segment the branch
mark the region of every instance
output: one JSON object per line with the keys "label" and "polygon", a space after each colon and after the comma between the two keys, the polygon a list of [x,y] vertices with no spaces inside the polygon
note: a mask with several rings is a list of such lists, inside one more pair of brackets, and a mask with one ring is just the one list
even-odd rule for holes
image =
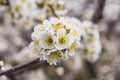
{"label": "branch", "polygon": [[105,5],[105,1],[107,0],[97,0],[96,3],[96,8],[91,20],[92,20],[93,23],[97,23],[103,16],[103,14],[102,13]]}
{"label": "branch", "polygon": [[19,65],[16,66],[12,68],[2,72],[0,72],[0,76],[3,75],[9,76],[10,75],[17,72],[26,68],[33,67],[33,65],[37,64],[38,62],[40,66],[41,65],[45,64],[45,62],[43,61],[41,62],[39,58],[36,59],[28,63],[23,64]]}
{"label": "branch", "polygon": [[53,15],[58,18],[58,15],[56,14],[52,5],[48,4],[48,6],[50,9]]}
{"label": "branch", "polygon": [[[116,22],[117,24],[120,20],[120,13],[119,16],[117,20],[110,20],[108,23],[108,29],[106,33],[106,36],[108,40],[110,40],[112,35],[115,34],[114,31],[116,26]],[[119,38],[119,33],[118,36]]]}
{"label": "branch", "polygon": [[9,0],[4,0],[0,1],[1,4],[7,6],[9,5]]}
{"label": "branch", "polygon": [[106,32],[106,36],[109,41],[111,37],[111,36],[114,32],[114,28],[115,28],[116,21],[110,21],[108,24],[108,31]]}

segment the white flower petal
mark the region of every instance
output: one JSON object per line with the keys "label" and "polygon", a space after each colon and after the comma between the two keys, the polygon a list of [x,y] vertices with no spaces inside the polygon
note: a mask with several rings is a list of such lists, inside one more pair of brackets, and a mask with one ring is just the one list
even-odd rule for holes
{"label": "white flower petal", "polygon": [[40,33],[39,36],[39,43],[42,48],[46,49],[50,49],[54,48],[54,44],[55,44],[54,40],[54,36],[53,35],[49,33],[43,32],[44,33]]}

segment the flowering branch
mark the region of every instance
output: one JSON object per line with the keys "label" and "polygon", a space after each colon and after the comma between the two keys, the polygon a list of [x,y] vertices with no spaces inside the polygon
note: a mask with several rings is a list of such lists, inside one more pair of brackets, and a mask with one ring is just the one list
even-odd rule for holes
{"label": "flowering branch", "polygon": [[19,65],[16,66],[12,68],[2,72],[0,72],[0,76],[3,75],[9,76],[11,74],[21,70],[29,67],[33,67],[33,65],[39,63],[39,65],[41,65],[45,64],[44,60],[42,63],[39,58],[36,59],[28,63],[23,64]]}
{"label": "flowering branch", "polygon": [[[46,48],[49,49],[50,49],[54,48],[54,44],[57,43],[55,47],[57,48],[54,50],[50,50],[48,54],[47,52],[47,55],[42,55],[41,53],[41,56],[44,56],[45,60],[51,64],[56,64],[57,60],[65,58],[67,58],[67,56],[65,55],[63,55],[63,53],[67,54],[68,50],[69,52],[70,50],[69,55],[73,56],[72,55],[74,52],[73,47],[75,50],[76,46],[79,46],[79,44],[77,45],[78,42],[76,41],[79,41],[80,36],[79,27],[77,26],[72,25],[71,27],[65,25],[68,23],[69,23],[69,19],[67,19],[64,21],[68,20],[68,22],[67,23],[63,21],[63,25],[66,27],[61,27],[61,25],[59,21],[64,20],[64,18],[61,18],[61,20],[59,20],[55,18],[56,19],[50,19],[54,21],[50,21],[52,22],[56,21],[56,23],[50,24],[50,22],[46,20],[46,21],[43,22],[43,25],[45,26],[36,26],[35,29],[36,32],[33,32],[36,34],[33,34],[33,38],[34,40],[31,45],[33,47],[30,47],[36,50],[31,50],[34,52],[40,51],[36,49],[35,49],[37,45],[38,46],[39,42],[38,44],[39,41],[41,45],[42,45],[43,51],[47,51]],[[39,65],[42,65],[46,63],[44,61],[42,62],[39,61],[39,58],[36,59],[28,63],[16,66],[10,69],[0,73],[0,75],[5,75],[9,76],[11,74],[26,68],[30,67],[35,64],[40,63]],[[95,24],[96,23],[101,19],[101,17],[104,5],[105,0],[97,0],[98,4],[96,8],[95,12],[92,18],[92,20]],[[35,39],[37,39],[36,37],[37,33],[36,33],[39,28],[41,30],[39,30],[40,32],[44,31],[44,27],[46,29],[46,33],[42,33],[41,34],[40,38],[44,40],[38,41]],[[49,31],[56,33],[57,31],[57,34],[55,34],[59,37],[55,37],[57,38],[57,41],[55,42],[53,41],[56,41],[52,39],[54,39],[53,36],[55,36],[56,35],[52,34],[47,33]],[[52,6],[50,5],[48,5],[51,10],[51,11],[55,17],[58,17],[55,13]],[[71,41],[70,37],[71,38],[74,37],[73,41]],[[47,46],[42,43],[50,44]],[[51,59],[51,58],[55,58],[53,59],[52,60],[54,60],[52,63]],[[88,64],[88,66],[90,66],[93,64]],[[72,34],[70,35],[68,37],[68,34]],[[57,50],[59,49],[63,51],[61,51]],[[75,47],[71,46],[74,45],[75,45]],[[91,66],[90,68],[93,70]],[[46,41],[46,42],[44,41],[45,39]],[[58,41],[59,39],[61,41]],[[74,32],[76,33],[71,33]],[[61,35],[62,32],[62,37]],[[46,35],[48,36],[43,36]],[[65,43],[68,42],[69,42],[69,43]],[[75,42],[73,43],[70,42]],[[72,35],[74,36],[71,36]],[[42,42],[43,41],[45,42]]]}

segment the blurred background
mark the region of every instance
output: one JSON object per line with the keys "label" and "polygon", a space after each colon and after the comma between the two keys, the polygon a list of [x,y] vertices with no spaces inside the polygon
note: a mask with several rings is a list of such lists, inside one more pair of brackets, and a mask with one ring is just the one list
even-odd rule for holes
{"label": "blurred background", "polygon": [[[29,49],[29,44],[31,41],[31,34],[33,31],[33,26],[34,26],[40,23],[44,20],[51,18],[49,17],[54,17],[55,13],[58,16],[64,16],[75,17],[80,20],[91,20],[96,8],[96,5],[98,5],[97,0],[0,0],[0,60],[4,61],[5,65],[5,68],[8,69],[16,65],[29,62],[35,59],[36,57],[31,56]],[[35,65],[31,65],[31,68],[23,70],[12,75],[8,77],[8,80],[120,80],[120,27],[120,0],[105,0],[105,4],[102,12],[102,16],[98,22],[97,22],[100,34],[100,38],[103,46],[102,51],[100,55],[100,58],[94,63],[90,63],[86,61],[81,59],[79,55],[67,60],[60,63],[56,66],[51,66],[47,64],[43,64],[41,65],[37,64]],[[0,80],[3,80],[2,77]],[[52,9],[51,6],[48,5],[52,5]],[[23,1],[24,4],[22,4]],[[27,3],[30,2],[32,3]]]}

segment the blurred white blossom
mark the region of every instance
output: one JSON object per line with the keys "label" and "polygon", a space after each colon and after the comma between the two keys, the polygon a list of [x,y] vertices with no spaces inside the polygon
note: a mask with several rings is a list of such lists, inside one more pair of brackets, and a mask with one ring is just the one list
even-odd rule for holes
{"label": "blurred white blossom", "polygon": [[2,75],[4,76],[0,76],[0,80],[8,80],[6,76]]}
{"label": "blurred white blossom", "polygon": [[[33,54],[30,55],[30,51],[28,47],[23,48],[19,53],[18,51],[18,53],[13,55],[14,59],[12,59],[18,63],[22,63],[30,61],[39,57],[37,56],[39,55]],[[19,57],[18,58],[18,56],[19,56]]]}
{"label": "blurred white blossom", "polygon": [[45,73],[44,74],[44,70],[40,68],[41,69],[31,70],[29,71],[24,73],[23,76],[25,80],[48,80],[48,79]]}
{"label": "blurred white blossom", "polygon": [[94,25],[92,22],[88,21],[83,21],[82,26],[83,31],[82,29],[83,33],[83,41],[82,42],[83,46],[81,50],[82,55],[84,55],[87,60],[91,62],[94,62],[98,59],[101,52],[102,45],[101,44],[100,37],[97,27],[97,25]]}
{"label": "blurred white blossom", "polygon": [[64,68],[62,67],[57,67],[56,72],[59,76],[65,75],[64,74]]}
{"label": "blurred white blossom", "polygon": [[46,12],[50,14],[51,10],[50,12],[49,5],[52,6],[53,9],[58,16],[62,16],[66,14],[67,14],[67,8],[66,10],[65,5],[66,1],[64,0],[36,0],[39,6],[40,7],[46,10]]}
{"label": "blurred white blossom", "polygon": [[[108,20],[117,20],[119,18],[120,10],[120,4],[116,4],[110,3],[106,5],[104,10],[103,13],[105,19]],[[117,1],[118,0],[116,0],[116,1]],[[112,16],[111,17],[111,15],[112,15]]]}
{"label": "blurred white blossom", "polygon": [[0,13],[3,12],[4,12],[5,21],[5,23],[8,19],[10,24],[14,23],[15,25],[16,26],[21,29],[24,30],[30,30],[33,26],[39,22],[43,21],[44,20],[48,17],[54,14],[50,13],[52,12],[49,6],[49,5],[53,7],[52,8],[56,15],[57,14],[58,16],[62,16],[66,14],[67,12],[64,7],[65,3],[64,5],[64,0],[9,0],[9,4],[4,8],[3,4],[1,8],[0,6]]}
{"label": "blurred white blossom", "polygon": [[76,72],[79,71],[82,67],[82,60],[80,55],[76,50],[76,55],[75,53],[74,57],[72,57],[65,62],[68,69],[69,68],[72,72]]}
{"label": "blurred white blossom", "polygon": [[[4,63],[1,59],[0,64],[0,72],[4,71],[5,70]],[[0,76],[0,80],[8,80],[6,76],[5,75],[1,75],[3,76]]]}

